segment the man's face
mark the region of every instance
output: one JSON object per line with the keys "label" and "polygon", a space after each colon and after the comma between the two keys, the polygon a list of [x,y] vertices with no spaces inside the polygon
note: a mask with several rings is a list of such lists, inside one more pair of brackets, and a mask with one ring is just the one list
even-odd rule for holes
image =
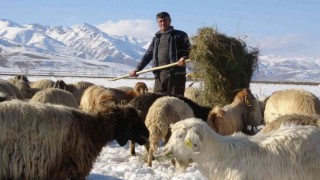
{"label": "man's face", "polygon": [[164,17],[166,18],[159,18],[157,19],[158,25],[161,31],[165,32],[170,27],[171,21],[169,17]]}

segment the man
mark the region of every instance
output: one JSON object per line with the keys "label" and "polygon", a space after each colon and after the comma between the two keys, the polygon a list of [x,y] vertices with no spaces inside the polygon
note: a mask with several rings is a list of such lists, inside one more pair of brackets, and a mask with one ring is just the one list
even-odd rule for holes
{"label": "man", "polygon": [[163,66],[171,63],[178,62],[178,65],[167,69],[154,71],[155,80],[154,91],[156,93],[164,93],[172,95],[184,95],[186,79],[186,73],[185,60],[189,57],[190,43],[188,36],[185,32],[179,30],[175,30],[171,24],[171,20],[170,15],[166,12],[161,12],[156,15],[157,22],[160,29],[155,35],[147,51],[138,65],[137,65],[136,69],[129,73],[131,77],[137,77],[136,71],[140,71],[153,59],[153,67]]}

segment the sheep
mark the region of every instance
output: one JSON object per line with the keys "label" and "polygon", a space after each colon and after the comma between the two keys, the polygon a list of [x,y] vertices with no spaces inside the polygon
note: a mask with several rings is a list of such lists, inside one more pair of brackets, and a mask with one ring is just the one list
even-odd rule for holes
{"label": "sheep", "polygon": [[218,133],[222,135],[230,135],[234,133],[235,132],[245,130],[247,125],[249,125],[249,116],[253,116],[253,114],[250,114],[249,109],[250,106],[253,106],[254,99],[255,99],[250,90],[246,88],[243,89],[239,90],[238,90],[236,95],[232,103],[225,106],[221,108],[219,107],[214,107],[208,116],[207,122],[209,126],[213,129]]}
{"label": "sheep", "polygon": [[143,82],[137,82],[135,85],[134,89],[137,93],[138,91],[139,96],[141,94],[147,93],[145,92],[148,92],[148,88],[146,84]]}
{"label": "sheep", "polygon": [[55,88],[48,88],[37,92],[30,100],[30,102],[40,102],[45,103],[58,104],[67,106],[77,108],[79,107],[77,102],[74,96],[70,92],[63,90]]}
{"label": "sheep", "polygon": [[164,96],[164,97],[159,98],[153,103],[148,112],[146,116],[145,124],[148,129],[150,134],[149,139],[150,146],[148,154],[148,166],[152,167],[152,163],[153,153],[157,150],[159,141],[162,137],[164,144],[168,141],[170,136],[169,129],[169,125],[183,119],[194,117],[193,110],[186,103],[179,99],[175,97]]}
{"label": "sheep", "polygon": [[17,100],[13,100],[0,103],[0,162],[1,166],[0,171],[0,179],[84,179],[89,174],[96,159],[104,146],[109,142],[115,139],[123,147],[129,139],[134,140],[140,144],[146,143],[148,134],[148,131],[145,125],[139,118],[137,110],[131,106],[110,106],[102,110],[89,112],[90,113],[63,106],[39,103],[29,103]]}
{"label": "sheep", "polygon": [[297,180],[306,179],[311,180],[320,178],[320,129],[312,126],[296,126],[298,125],[285,126],[266,134],[261,134],[253,136],[246,136],[241,133],[230,136],[221,136],[214,131],[204,122],[196,118],[191,118],[184,120],[171,125],[172,135],[163,150],[165,155],[172,154],[175,158],[181,162],[181,168],[186,168],[190,160],[198,165],[200,172],[209,179],[213,179],[264,180],[270,179],[285,180]]}
{"label": "sheep", "polygon": [[264,117],[266,125],[267,124],[275,120],[277,117],[288,114],[320,114],[320,100],[313,94],[312,93],[302,89],[286,89],[288,90],[283,90],[277,91],[271,94],[271,95],[268,99],[265,106]]}
{"label": "sheep", "polygon": [[16,87],[11,83],[8,81],[0,79],[0,92],[1,92],[7,95],[8,98],[5,99],[22,99],[20,100],[24,99],[24,97],[17,87]]}
{"label": "sheep", "polygon": [[21,93],[25,99],[31,99],[36,92],[37,91],[32,88],[31,88],[29,84],[22,80],[15,78],[12,78],[8,79],[8,81],[18,88],[18,89]]}
{"label": "sheep", "polygon": [[30,87],[38,91],[43,89],[50,88],[54,87],[55,82],[49,79],[40,79],[42,80],[38,80],[34,82],[31,82],[29,83]]}
{"label": "sheep", "polygon": [[203,92],[200,88],[188,87],[185,89],[184,96],[187,98],[199,104],[200,104],[204,101],[202,99],[203,97]]}
{"label": "sheep", "polygon": [[76,82],[78,83],[71,84],[67,84],[62,80],[57,80],[55,83],[54,88],[58,88],[61,89],[68,91],[73,94],[75,98],[78,103],[79,106],[80,104],[81,98],[85,90],[91,86],[95,85],[94,84],[90,82],[82,81]]}
{"label": "sheep", "polygon": [[137,96],[148,92],[148,88],[146,84],[143,82],[138,82],[136,83],[134,88],[126,86],[122,86],[118,87],[115,88],[123,91],[124,91],[128,94],[132,96],[132,97],[136,97]]}
{"label": "sheep", "polygon": [[258,126],[262,125],[263,123],[263,115],[264,103],[256,97],[253,100],[252,104],[253,105],[248,107],[248,118],[243,122],[245,123],[244,126],[243,132],[246,134],[251,135],[255,134],[258,130]]}
{"label": "sheep", "polygon": [[320,116],[315,114],[310,115],[296,114],[288,114],[279,117],[273,121],[264,126],[258,133],[267,133],[276,129],[280,128],[281,125],[286,124],[308,125],[317,126],[315,127],[320,127]]}
{"label": "sheep", "polygon": [[17,79],[22,81],[26,83],[27,83],[31,82],[28,80],[27,76],[23,75],[17,75],[13,77],[15,78],[13,79]]}
{"label": "sheep", "polygon": [[82,96],[80,103],[80,109],[86,110],[89,111],[96,109],[98,109],[111,103],[118,104],[127,104],[133,97],[127,94],[123,91],[118,89],[110,88],[105,88],[101,86],[93,85],[85,90]]}
{"label": "sheep", "polygon": [[0,91],[0,102],[6,101],[11,99],[10,98],[8,95],[9,94],[4,93]]}
{"label": "sheep", "polygon": [[[165,96],[167,96],[167,94],[153,93],[146,93],[138,96],[132,99],[129,103],[131,105],[136,108],[136,109],[141,111],[140,115],[141,115],[143,121],[145,121],[147,113],[148,113],[149,109],[154,102],[159,98]],[[205,120],[207,120],[208,115],[210,111],[212,108],[210,107],[202,106],[185,97],[181,96],[173,96],[182,100],[190,106],[194,113],[195,117]],[[130,144],[130,153],[131,155],[135,155],[135,143],[131,141]]]}

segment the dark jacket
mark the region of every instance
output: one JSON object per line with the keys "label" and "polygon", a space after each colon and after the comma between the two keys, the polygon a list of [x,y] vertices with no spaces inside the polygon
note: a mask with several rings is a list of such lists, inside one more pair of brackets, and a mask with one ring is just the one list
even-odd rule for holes
{"label": "dark jacket", "polygon": [[[171,35],[169,39],[169,57],[170,63],[172,63],[177,62],[180,58],[184,56],[187,58],[189,57],[190,47],[191,45],[188,36],[185,32],[178,30],[174,30],[172,26]],[[140,72],[144,67],[148,65],[151,60],[153,60],[153,64],[152,65],[153,67],[157,67],[159,63],[157,57],[159,41],[162,33],[158,31],[153,38],[151,43],[147,51],[142,58],[140,62],[137,66],[136,69]],[[170,71],[174,73],[185,74],[186,72],[186,68],[184,65],[183,67],[175,66],[170,69]],[[159,71],[152,72],[156,75]]]}

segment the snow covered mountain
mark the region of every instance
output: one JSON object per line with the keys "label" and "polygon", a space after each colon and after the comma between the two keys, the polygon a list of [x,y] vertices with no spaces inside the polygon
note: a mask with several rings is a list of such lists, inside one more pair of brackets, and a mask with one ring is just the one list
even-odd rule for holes
{"label": "snow covered mountain", "polygon": [[[60,76],[68,75],[87,76],[115,76],[127,74],[131,71],[141,58],[146,49],[148,42],[139,40],[133,37],[125,36],[112,36],[87,23],[71,27],[55,26],[46,26],[39,24],[32,24],[22,25],[6,19],[0,19],[0,73],[45,74]],[[274,55],[263,55],[259,57],[259,64],[258,71],[254,72],[253,80],[270,81],[286,81],[309,82],[320,82],[320,58],[313,57],[295,58],[287,58]],[[140,77],[152,77],[152,73],[140,75]]]}
{"label": "snow covered mountain", "polygon": [[112,62],[135,66],[140,59],[145,50],[142,46],[146,44],[146,42],[140,41],[132,37],[124,36],[112,36],[103,32],[94,26],[86,23],[69,28],[70,27],[56,26],[45,26],[38,24],[28,24],[23,26],[6,19],[0,19],[0,36],[2,40],[0,45],[7,47],[5,41],[9,40],[17,44],[22,47],[31,48],[40,53],[67,55],[73,56],[86,59],[94,59],[103,62]]}

